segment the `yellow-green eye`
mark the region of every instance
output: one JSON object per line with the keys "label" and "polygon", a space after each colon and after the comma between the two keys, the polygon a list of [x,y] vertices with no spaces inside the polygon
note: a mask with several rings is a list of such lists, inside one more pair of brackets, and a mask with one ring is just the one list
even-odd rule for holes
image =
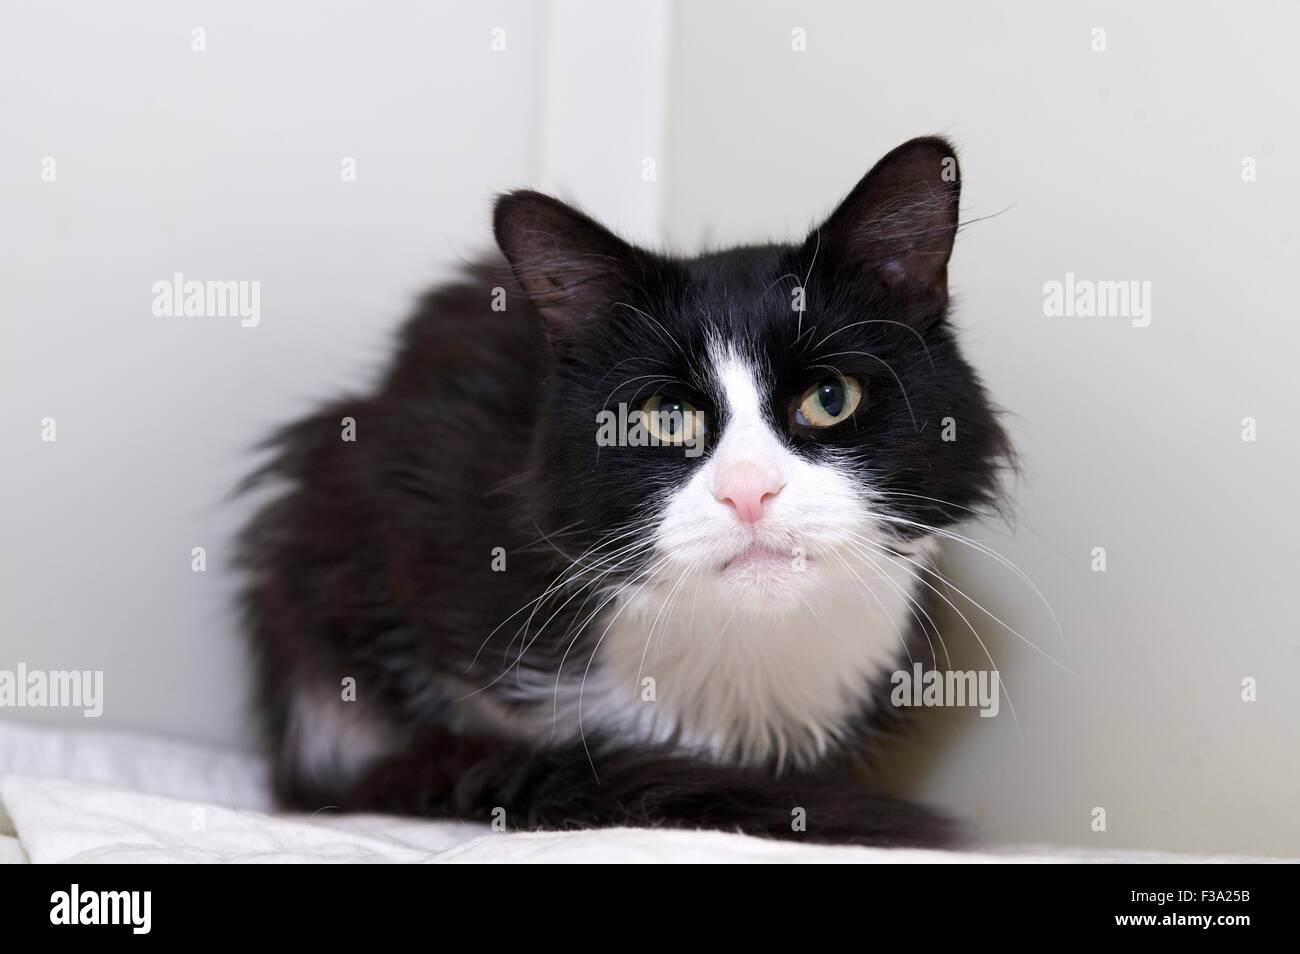
{"label": "yellow-green eye", "polygon": [[853,377],[834,375],[823,379],[805,392],[796,413],[797,423],[814,427],[828,427],[847,419],[859,405],[862,395],[861,383]]}
{"label": "yellow-green eye", "polygon": [[681,444],[694,442],[703,430],[703,413],[688,401],[667,395],[655,395],[642,405],[644,428],[661,444]]}

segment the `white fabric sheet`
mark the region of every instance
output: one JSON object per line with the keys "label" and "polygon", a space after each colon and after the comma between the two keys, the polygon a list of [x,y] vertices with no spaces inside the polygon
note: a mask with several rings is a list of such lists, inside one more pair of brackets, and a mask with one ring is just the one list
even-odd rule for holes
{"label": "white fabric sheet", "polygon": [[475,824],[325,812],[301,816],[272,812],[265,764],[256,757],[163,740],[102,731],[54,731],[0,722],[0,862],[338,862],[361,863],[677,862],[924,863],[1122,861],[1211,861],[1240,859],[1128,854],[1108,855],[1042,849],[993,853],[952,852],[801,845],[721,832],[620,829],[557,833],[503,833]]}

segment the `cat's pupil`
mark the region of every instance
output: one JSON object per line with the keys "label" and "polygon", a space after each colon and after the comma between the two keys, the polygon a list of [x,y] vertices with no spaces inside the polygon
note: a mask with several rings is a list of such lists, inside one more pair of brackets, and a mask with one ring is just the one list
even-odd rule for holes
{"label": "cat's pupil", "polygon": [[674,437],[684,428],[684,408],[681,401],[664,400],[660,404],[660,411],[665,415],[663,419],[664,423],[662,428],[667,436]]}
{"label": "cat's pupil", "polygon": [[818,392],[818,400],[823,410],[832,417],[836,417],[844,410],[846,398],[845,390],[842,383],[837,379],[828,379],[819,385]]}

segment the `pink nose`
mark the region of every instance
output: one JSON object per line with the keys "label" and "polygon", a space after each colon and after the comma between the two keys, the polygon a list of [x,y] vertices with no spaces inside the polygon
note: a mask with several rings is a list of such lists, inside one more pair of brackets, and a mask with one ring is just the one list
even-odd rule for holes
{"label": "pink nose", "polygon": [[778,494],[784,484],[752,463],[743,461],[726,466],[715,483],[714,495],[720,502],[729,503],[733,506],[740,522],[754,524],[763,516],[763,501]]}

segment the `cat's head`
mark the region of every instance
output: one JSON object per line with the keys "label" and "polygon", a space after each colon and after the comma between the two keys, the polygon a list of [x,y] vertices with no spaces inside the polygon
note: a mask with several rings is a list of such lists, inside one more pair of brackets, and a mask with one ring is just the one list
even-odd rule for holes
{"label": "cat's head", "polygon": [[939,138],[908,141],[884,157],[801,244],[744,247],[690,258],[668,257],[633,247],[578,211],[550,197],[526,190],[501,197],[495,211],[495,232],[521,286],[546,324],[554,361],[539,419],[543,505],[553,530],[565,529],[566,549],[614,579],[668,581],[691,576],[722,600],[762,612],[794,609],[845,565],[860,566],[957,520],[991,500],[1007,442],[974,372],[960,354],[948,317],[947,267],[958,225],[960,177],[953,147]]}

